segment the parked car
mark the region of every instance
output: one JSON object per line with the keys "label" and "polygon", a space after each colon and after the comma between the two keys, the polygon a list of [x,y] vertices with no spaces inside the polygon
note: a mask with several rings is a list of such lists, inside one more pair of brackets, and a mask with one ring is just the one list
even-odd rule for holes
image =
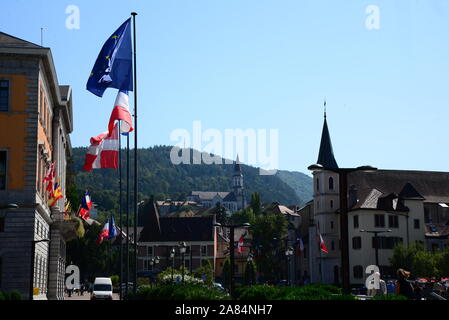
{"label": "parked car", "polygon": [[110,278],[109,278],[97,277],[99,278],[95,278],[91,295],[91,300],[112,300],[113,298],[113,293],[112,282]]}
{"label": "parked car", "polygon": [[215,282],[212,283],[214,287],[220,290],[225,291],[225,289],[222,285],[222,284]]}

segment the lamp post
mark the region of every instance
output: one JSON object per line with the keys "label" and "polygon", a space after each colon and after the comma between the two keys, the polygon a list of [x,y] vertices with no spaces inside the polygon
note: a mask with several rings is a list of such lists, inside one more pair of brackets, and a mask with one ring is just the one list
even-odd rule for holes
{"label": "lamp post", "polygon": [[171,252],[170,253],[170,257],[172,260],[172,270],[171,274],[172,282],[174,282],[174,269],[175,265],[174,261],[175,255],[175,248],[172,248]]}
{"label": "lamp post", "polygon": [[347,194],[348,190],[347,179],[348,174],[355,171],[363,171],[367,172],[376,171],[377,168],[370,166],[362,166],[355,168],[326,168],[319,164],[314,164],[308,167],[308,170],[315,172],[326,170],[339,174],[339,192],[340,204],[339,208],[340,214],[340,226],[341,248],[341,263],[342,273],[343,291],[346,295],[350,293],[349,259],[349,248],[348,215],[348,201]]}
{"label": "lamp post", "polygon": [[30,289],[29,293],[30,295],[29,300],[33,300],[34,292],[34,271],[35,251],[35,247],[37,243],[44,242],[48,242],[51,240],[47,239],[44,239],[40,240],[32,240],[31,257],[30,283]]}
{"label": "lamp post", "polygon": [[11,204],[1,205],[0,206],[0,210],[13,209],[17,209],[19,206],[18,205],[14,203],[9,203]]}
{"label": "lamp post", "polygon": [[182,256],[182,282],[184,285],[184,274],[185,260],[185,254],[187,246],[185,242],[180,242],[179,247],[180,245],[180,249],[179,249]]}
{"label": "lamp post", "polygon": [[286,260],[287,262],[287,266],[286,270],[287,276],[287,286],[291,286],[289,270],[290,261],[290,257],[293,255],[294,251],[293,247],[289,246],[285,251],[285,254],[287,258]]}
{"label": "lamp post", "polygon": [[250,268],[251,273],[248,273],[249,281],[249,285],[252,286],[253,282],[253,273],[256,271],[253,268],[253,263],[252,265],[253,258],[253,254],[251,253],[249,253],[247,259],[247,268],[250,267],[251,269]]}
{"label": "lamp post", "polygon": [[379,234],[391,232],[393,231],[390,229],[383,231],[370,231],[362,229],[362,230],[359,231],[362,232],[370,233],[374,234],[375,252],[375,262],[377,267],[379,267],[379,258],[378,254],[379,244],[378,234]]}
{"label": "lamp post", "polygon": [[234,271],[235,250],[234,237],[234,229],[240,227],[247,228],[251,227],[249,223],[238,224],[234,225],[226,225],[218,223],[214,223],[215,228],[216,227],[225,227],[230,229],[230,294],[231,298],[234,298],[234,286],[235,288]]}

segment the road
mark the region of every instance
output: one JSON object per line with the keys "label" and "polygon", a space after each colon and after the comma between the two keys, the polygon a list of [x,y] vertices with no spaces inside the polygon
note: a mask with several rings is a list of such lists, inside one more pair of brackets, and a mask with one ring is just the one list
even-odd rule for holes
{"label": "road", "polygon": [[[72,294],[71,298],[70,296],[69,298],[67,294],[65,294],[64,299],[67,300],[86,300],[90,300],[90,293],[86,292],[85,291],[84,295],[80,296],[76,293]],[[113,300],[119,300],[119,295],[116,293],[114,293],[113,296]]]}

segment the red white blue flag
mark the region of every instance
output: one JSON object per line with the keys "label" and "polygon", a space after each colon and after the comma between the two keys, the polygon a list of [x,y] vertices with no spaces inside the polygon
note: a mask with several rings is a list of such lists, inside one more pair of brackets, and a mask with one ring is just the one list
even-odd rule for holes
{"label": "red white blue flag", "polygon": [[109,221],[107,221],[104,226],[99,235],[98,239],[96,241],[97,244],[101,244],[103,240],[108,238],[109,234]]}
{"label": "red white blue flag", "polygon": [[78,213],[81,218],[85,220],[87,220],[88,219],[90,215],[89,214],[90,210],[92,207],[92,203],[89,192],[87,189],[85,193],[81,200],[81,205]]}
{"label": "red white blue flag", "polygon": [[128,91],[124,90],[119,90],[110,118],[108,128],[109,133],[112,134],[115,122],[118,120],[122,120],[121,127],[121,133],[128,133],[133,131],[132,118],[129,109],[129,100]]}

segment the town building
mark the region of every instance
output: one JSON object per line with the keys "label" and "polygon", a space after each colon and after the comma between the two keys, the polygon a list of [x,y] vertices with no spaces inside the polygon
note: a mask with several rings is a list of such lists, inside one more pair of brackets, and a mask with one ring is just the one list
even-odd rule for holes
{"label": "town building", "polygon": [[[217,232],[214,226],[215,220],[215,216],[203,217],[160,217],[156,204],[152,202],[142,206],[141,214],[143,227],[138,239],[138,266],[137,271],[164,270],[168,267],[174,266],[178,270],[183,263],[182,258],[179,250],[181,242],[185,242],[187,246],[186,252],[184,255],[184,266],[189,270],[194,271],[205,264],[205,260],[210,260],[215,271],[215,266],[217,250]],[[150,260],[157,256],[160,258],[159,264],[151,267]],[[175,255],[174,259],[170,259],[170,253],[173,248],[175,249]]]}
{"label": "town building", "polygon": [[231,213],[242,209],[246,207],[246,202],[243,183],[243,174],[241,166],[239,160],[238,155],[234,165],[234,169],[232,179],[232,191],[227,192],[207,191],[191,191],[186,200],[199,204],[205,208],[210,208],[216,206],[217,203],[221,204],[224,207]]}
{"label": "town building", "polygon": [[[364,285],[367,275],[364,270],[370,265],[378,265],[383,277],[393,277],[395,270],[391,269],[389,260],[392,256],[395,245],[399,243],[406,245],[421,243],[429,250],[442,250],[448,246],[449,218],[449,172],[441,172],[400,170],[356,170],[347,174],[348,190],[345,191],[348,203],[348,210],[350,281],[352,285]],[[306,204],[299,212],[302,217],[301,231],[306,247],[306,253],[301,261],[301,267],[311,278],[312,282],[341,283],[340,218],[339,212],[340,196],[338,165],[333,152],[326,116],[325,115],[318,159],[317,163],[324,169],[313,171],[313,200]],[[320,248],[318,239],[321,234],[329,253],[323,252]]]}
{"label": "town building", "polygon": [[[72,106],[72,92],[69,86],[59,85],[50,48],[43,47],[7,34],[0,32],[0,291],[18,290],[24,299],[63,299],[65,274],[65,242],[75,235],[75,221],[63,220],[64,199],[59,200],[51,209],[47,204],[48,198],[43,179],[50,166],[54,162],[62,193],[65,194],[67,158],[71,155],[70,133],[73,129]],[[9,203],[17,204],[18,208],[14,210],[1,209],[2,205]]]}

